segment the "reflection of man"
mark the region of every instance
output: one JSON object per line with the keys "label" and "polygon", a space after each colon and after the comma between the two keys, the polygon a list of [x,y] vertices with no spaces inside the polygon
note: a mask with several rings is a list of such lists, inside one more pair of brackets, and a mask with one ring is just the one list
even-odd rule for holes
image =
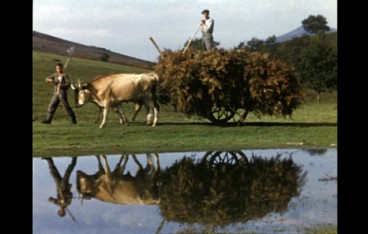
{"label": "reflection of man", "polygon": [[52,158],[42,158],[47,161],[49,166],[51,176],[52,176],[56,184],[57,188],[57,198],[49,197],[49,201],[61,207],[58,211],[58,215],[61,217],[65,216],[65,210],[67,206],[71,204],[72,199],[71,184],[69,184],[69,180],[71,173],[73,170],[75,166],[77,161],[77,157],[73,157],[71,162],[69,166],[67,168],[65,172],[64,177],[62,177],[55,166]]}

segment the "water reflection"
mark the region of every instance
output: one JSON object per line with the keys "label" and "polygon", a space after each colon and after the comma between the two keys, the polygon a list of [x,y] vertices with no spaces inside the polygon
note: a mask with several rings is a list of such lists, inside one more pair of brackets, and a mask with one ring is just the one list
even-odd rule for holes
{"label": "water reflection", "polygon": [[[296,149],[289,150],[227,151],[189,153],[173,153],[132,155],[103,155],[78,157],[78,165],[76,157],[34,159],[34,233],[52,233],[64,231],[69,233],[186,233],[205,232],[209,233],[224,232],[228,233],[251,232],[269,233],[277,230],[283,232],[299,232],[305,228],[322,224],[337,225],[336,150],[327,150],[318,157],[311,157],[312,152]],[[56,198],[50,198],[51,202],[59,207],[58,214],[62,217],[69,213],[70,218],[58,219],[54,207],[47,199],[55,190],[56,185]],[[61,178],[61,171],[66,171]],[[329,174],[328,181],[324,178]]]}
{"label": "water reflection", "polygon": [[206,154],[200,162],[190,158],[184,158],[162,172],[160,178],[160,195],[161,199],[160,208],[162,216],[167,220],[193,224],[198,223],[208,225],[214,225],[222,227],[234,223],[241,222],[245,223],[250,220],[256,220],[271,212],[285,213],[292,197],[299,195],[305,176],[300,167],[295,164],[291,158],[280,159],[280,155],[267,159],[255,156],[249,159],[241,152],[215,152]]}
{"label": "water reflection", "polygon": [[307,152],[312,156],[320,156],[324,155],[327,151],[327,149],[316,149],[313,148],[309,149],[301,149]]}
{"label": "water reflection", "polygon": [[70,176],[75,166],[77,161],[77,157],[73,157],[70,164],[69,165],[66,170],[63,177],[62,178],[52,158],[42,158],[47,161],[49,167],[50,173],[56,185],[56,198],[50,197],[49,197],[48,201],[60,207],[57,213],[60,217],[64,217],[65,215],[65,210],[67,210],[70,215],[74,218],[71,214],[68,209],[68,207],[71,203],[72,202],[73,194],[71,191],[72,184],[69,183]]}
{"label": "water reflection", "polygon": [[83,199],[89,199],[92,197],[105,202],[120,204],[140,204],[149,205],[158,204],[159,200],[159,197],[157,189],[158,185],[158,173],[160,169],[157,153],[155,156],[157,166],[154,165],[152,159],[152,155],[148,153],[147,156],[147,164],[144,169],[134,154],[132,157],[138,167],[136,174],[133,176],[128,172],[124,174],[129,155],[122,155],[116,165],[115,169],[111,172],[106,155],[101,155],[105,163],[105,167],[102,166],[100,156],[96,156],[98,164],[98,171],[92,175],[88,175],[84,172],[80,170],[77,171],[77,190]]}

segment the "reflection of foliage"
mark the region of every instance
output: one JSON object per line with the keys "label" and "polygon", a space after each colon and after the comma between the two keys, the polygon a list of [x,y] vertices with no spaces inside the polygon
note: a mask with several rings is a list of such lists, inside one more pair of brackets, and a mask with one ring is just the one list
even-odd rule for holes
{"label": "reflection of foliage", "polygon": [[[218,233],[213,225],[200,226],[196,225],[189,225],[188,227],[184,226],[180,230],[176,231],[176,234],[209,234]],[[226,231],[225,233],[227,233]]]}
{"label": "reflection of foliage", "polygon": [[291,198],[299,195],[300,189],[304,179],[305,174],[301,175],[301,168],[295,164],[291,159],[280,159],[280,154],[279,156],[269,159],[263,159],[259,157],[253,157],[248,163],[244,163],[244,160],[240,160],[235,164],[229,164],[223,163],[209,166],[208,162],[204,160],[195,164],[194,159],[184,158],[161,173],[160,209],[162,215],[166,220],[187,223],[213,224],[217,226],[224,226],[232,223],[241,222],[247,222],[248,220],[260,218],[271,212],[285,212]]}
{"label": "reflection of foliage", "polygon": [[302,149],[302,150],[307,152],[312,156],[320,156],[326,153],[327,151],[327,149],[314,149],[310,148],[312,149]]}

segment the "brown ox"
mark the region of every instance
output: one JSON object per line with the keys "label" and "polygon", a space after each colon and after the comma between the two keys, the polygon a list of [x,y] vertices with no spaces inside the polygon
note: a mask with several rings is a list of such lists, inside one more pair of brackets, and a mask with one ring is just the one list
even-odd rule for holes
{"label": "brown ox", "polygon": [[147,108],[147,114],[146,123],[147,125],[151,124],[152,111],[154,114],[154,120],[152,126],[156,126],[158,121],[159,105],[157,101],[157,97],[156,92],[158,84],[158,77],[155,73],[129,74],[124,73],[122,74],[118,74],[99,77],[88,83],[81,84],[78,80],[78,84],[71,86],[75,91],[75,97],[76,107],[79,107],[88,102],[92,102],[101,108],[103,108],[103,118],[99,127],[103,128],[105,124],[108,113],[111,107],[117,107],[120,114],[120,119],[121,123],[125,122],[126,120],[121,103],[130,101],[136,103],[136,110],[135,117],[143,103]]}
{"label": "brown ox", "polygon": [[94,175],[89,175],[79,170],[77,172],[77,190],[83,199],[89,199],[92,197],[105,202],[120,204],[133,204],[154,205],[159,203],[158,188],[158,174],[160,171],[160,166],[158,157],[155,153],[156,164],[156,168],[152,161],[152,155],[147,153],[147,165],[144,169],[134,155],[133,156],[134,161],[138,164],[138,171],[134,177],[128,172],[127,174],[123,174],[128,160],[129,155],[121,156],[120,160],[113,171],[111,172],[105,155],[101,156],[105,162],[105,167],[104,170],[99,157],[97,155],[99,169]]}
{"label": "brown ox", "polygon": [[[114,111],[119,114],[121,124],[128,123],[128,120],[125,115],[124,112],[120,112],[120,111],[117,106],[114,106]],[[135,112],[132,118],[132,121],[135,121],[135,119],[141,108],[143,104],[144,103],[135,103]],[[98,112],[97,119],[95,121],[96,125],[99,122],[100,116],[103,111],[104,108],[99,106],[98,105],[99,110]],[[150,107],[146,106],[147,112],[149,112],[149,108]]]}

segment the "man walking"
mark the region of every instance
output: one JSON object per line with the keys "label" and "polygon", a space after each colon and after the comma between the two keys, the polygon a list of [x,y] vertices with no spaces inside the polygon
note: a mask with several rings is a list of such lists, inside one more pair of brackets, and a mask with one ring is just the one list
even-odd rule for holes
{"label": "man walking", "polygon": [[209,17],[209,10],[206,9],[202,11],[202,14],[204,17],[205,18],[201,20],[200,24],[202,32],[202,40],[204,47],[205,51],[209,51],[210,50],[214,47],[214,43],[212,34],[214,29],[214,20]]}
{"label": "man walking", "polygon": [[60,63],[56,65],[56,73],[46,78],[46,82],[48,83],[52,83],[55,85],[55,89],[54,94],[52,98],[48,107],[48,113],[46,118],[42,123],[46,124],[50,124],[55,113],[60,102],[62,102],[63,105],[67,113],[70,117],[73,124],[76,124],[77,122],[75,114],[71,108],[68,102],[67,96],[67,92],[70,86],[70,82],[68,76],[63,71],[63,65]]}

